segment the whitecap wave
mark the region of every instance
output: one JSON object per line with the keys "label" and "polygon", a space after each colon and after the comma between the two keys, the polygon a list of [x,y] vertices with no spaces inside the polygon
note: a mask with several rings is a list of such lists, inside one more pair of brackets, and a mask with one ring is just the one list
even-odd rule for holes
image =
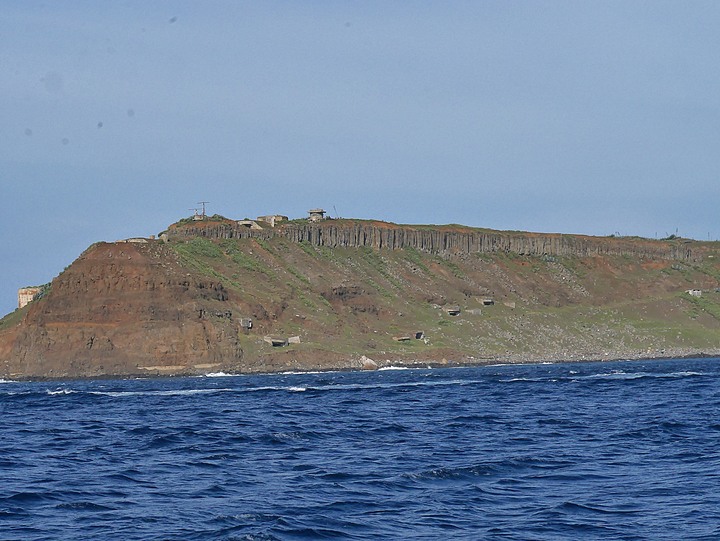
{"label": "whitecap wave", "polygon": [[612,379],[625,380],[631,380],[643,378],[648,377],[654,377],[658,376],[648,373],[642,372],[628,373],[621,371],[617,371],[609,374],[599,375],[600,378]]}
{"label": "whitecap wave", "polygon": [[192,389],[176,390],[154,391],[90,391],[87,393],[94,395],[117,397],[146,396],[187,396],[201,394],[211,394],[223,392],[231,392],[235,389],[225,388],[223,389]]}
{"label": "whitecap wave", "polygon": [[71,389],[65,389],[49,390],[49,389],[45,391],[47,394],[52,396],[59,395],[65,395],[74,394],[79,392]]}
{"label": "whitecap wave", "polygon": [[706,373],[690,371],[682,371],[680,372],[676,372],[668,374],[667,373],[667,377],[678,377],[676,378],[685,377],[690,377],[703,376],[707,375]]}
{"label": "whitecap wave", "polygon": [[622,370],[616,370],[614,371],[573,377],[574,380],[634,380],[644,378],[662,379],[705,376],[705,373],[692,371],[683,371],[667,373],[667,372],[656,373],[648,372],[626,372]]}
{"label": "whitecap wave", "polygon": [[239,392],[287,391],[294,392],[308,391],[329,392],[360,391],[370,390],[421,387],[452,386],[460,386],[484,383],[482,380],[458,380],[425,381],[380,383],[335,384],[321,385],[295,386],[272,386],[252,387],[235,390]]}

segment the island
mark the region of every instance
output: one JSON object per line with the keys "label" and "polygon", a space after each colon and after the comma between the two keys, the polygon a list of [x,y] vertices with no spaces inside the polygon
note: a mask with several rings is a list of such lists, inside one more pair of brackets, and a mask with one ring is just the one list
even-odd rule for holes
{"label": "island", "polygon": [[632,359],[720,354],[720,244],[673,237],[658,239],[501,231],[457,225],[403,225],[373,220],[328,218],[323,209],[314,209],[302,220],[276,214],[236,220],[198,212],[173,224],[157,235],[93,244],[49,284],[19,292],[19,308],[0,320],[0,379],[26,379],[162,376],[441,366],[493,363]]}

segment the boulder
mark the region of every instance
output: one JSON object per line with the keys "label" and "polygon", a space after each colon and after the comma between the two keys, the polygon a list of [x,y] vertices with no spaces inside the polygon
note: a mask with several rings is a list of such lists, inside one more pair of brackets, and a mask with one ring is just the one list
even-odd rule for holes
{"label": "boulder", "polygon": [[361,369],[364,370],[377,370],[378,368],[378,364],[373,360],[364,355],[360,358]]}

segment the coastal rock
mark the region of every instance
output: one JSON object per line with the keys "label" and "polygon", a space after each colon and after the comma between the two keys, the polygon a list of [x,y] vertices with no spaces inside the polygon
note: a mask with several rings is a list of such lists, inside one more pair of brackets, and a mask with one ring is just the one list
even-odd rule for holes
{"label": "coastal rock", "polygon": [[379,368],[377,363],[372,359],[369,358],[364,355],[360,358],[360,363],[362,371],[363,370],[376,370]]}

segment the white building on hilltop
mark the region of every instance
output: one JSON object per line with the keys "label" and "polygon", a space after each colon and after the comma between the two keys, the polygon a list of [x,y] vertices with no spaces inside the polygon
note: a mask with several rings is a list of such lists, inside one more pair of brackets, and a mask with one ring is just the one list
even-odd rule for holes
{"label": "white building on hilltop", "polygon": [[27,287],[18,289],[18,308],[22,308],[32,301],[37,294],[40,293],[41,289],[40,287]]}

